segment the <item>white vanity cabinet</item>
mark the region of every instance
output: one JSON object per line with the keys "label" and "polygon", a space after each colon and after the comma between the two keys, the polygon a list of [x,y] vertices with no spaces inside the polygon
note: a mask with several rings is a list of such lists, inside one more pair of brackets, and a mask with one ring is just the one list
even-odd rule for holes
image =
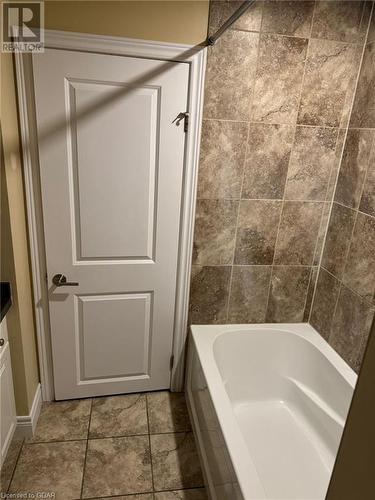
{"label": "white vanity cabinet", "polygon": [[14,394],[11,363],[6,318],[4,317],[1,322],[0,327],[0,447],[0,463],[2,466],[16,427],[16,414]]}

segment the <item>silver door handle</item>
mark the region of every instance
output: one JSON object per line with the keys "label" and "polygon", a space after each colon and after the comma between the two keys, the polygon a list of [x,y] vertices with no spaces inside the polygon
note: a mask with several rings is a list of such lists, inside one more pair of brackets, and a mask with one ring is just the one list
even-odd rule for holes
{"label": "silver door handle", "polygon": [[57,274],[53,276],[52,280],[53,284],[57,287],[66,286],[77,286],[80,284],[77,282],[68,282],[66,276],[62,274]]}

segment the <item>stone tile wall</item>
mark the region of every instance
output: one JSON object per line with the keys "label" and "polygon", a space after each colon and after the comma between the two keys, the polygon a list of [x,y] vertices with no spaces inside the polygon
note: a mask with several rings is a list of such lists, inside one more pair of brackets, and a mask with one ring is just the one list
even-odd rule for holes
{"label": "stone tile wall", "polygon": [[348,129],[329,222],[311,315],[311,323],[352,367],[358,371],[362,360],[375,309],[374,295],[375,291],[375,17],[373,13],[356,90],[351,117]]}
{"label": "stone tile wall", "polygon": [[[292,322],[306,321],[309,317],[318,267],[354,94],[370,14],[369,3],[357,1],[322,2],[306,1],[258,1],[209,51],[206,77],[204,115],[199,174],[190,309],[191,323]],[[212,1],[210,16],[210,32],[223,23],[241,2]],[[371,193],[363,198],[362,204],[371,204]],[[362,101],[367,99],[365,87],[362,91]]]}

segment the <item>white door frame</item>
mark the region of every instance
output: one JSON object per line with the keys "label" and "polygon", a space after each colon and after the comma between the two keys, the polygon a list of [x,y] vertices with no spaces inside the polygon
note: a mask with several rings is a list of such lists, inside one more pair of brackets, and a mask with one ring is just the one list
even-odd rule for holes
{"label": "white door frame", "polygon": [[[154,59],[169,61],[184,62],[190,65],[188,103],[189,125],[186,137],[184,175],[181,205],[181,215],[176,295],[173,346],[174,363],[171,374],[171,390],[176,391],[183,389],[185,362],[185,347],[187,331],[190,279],[196,197],[196,191],[203,103],[204,78],[206,61],[206,51],[204,47],[107,36],[49,30],[45,30],[45,48],[52,48]],[[54,392],[48,298],[46,276],[46,266],[39,171],[31,56],[27,54],[17,52],[15,56],[25,188],[33,289],[42,396],[44,401],[54,400]]]}

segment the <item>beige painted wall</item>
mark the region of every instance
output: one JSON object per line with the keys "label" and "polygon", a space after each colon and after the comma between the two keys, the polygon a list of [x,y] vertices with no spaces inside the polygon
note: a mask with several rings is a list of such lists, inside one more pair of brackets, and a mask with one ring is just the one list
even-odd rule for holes
{"label": "beige painted wall", "polygon": [[2,201],[7,202],[2,213],[2,236],[4,240],[2,246],[2,255],[1,278],[11,282],[14,303],[8,317],[14,383],[15,387],[17,415],[25,415],[29,413],[39,379],[36,348],[31,285],[25,211],[25,203],[23,187],[22,167],[18,144],[18,122],[17,118],[12,55],[1,53],[1,131],[3,140],[4,156],[5,161],[2,167],[2,191],[7,190]]}
{"label": "beige painted wall", "polygon": [[[11,55],[1,53],[1,121],[4,144],[5,164],[2,174],[3,190],[9,201],[9,216],[6,222],[2,228],[2,258],[1,278],[12,281],[14,296],[14,305],[9,316],[9,326],[11,341],[13,372],[15,385],[17,410],[18,415],[28,414],[39,378],[38,373],[29,262],[26,227],[25,203],[21,165],[19,152],[18,121],[15,97],[15,86]],[[209,4],[208,0],[195,1],[47,1],[45,9],[45,28],[53,29],[138,38],[179,43],[196,44],[201,42],[206,38]]]}
{"label": "beige painted wall", "polygon": [[95,1],[50,1],[45,2],[45,28],[53,29],[138,38],[192,44],[196,44],[205,40],[207,33],[208,14],[209,4],[208,0],[142,1],[113,1],[109,0]]}

